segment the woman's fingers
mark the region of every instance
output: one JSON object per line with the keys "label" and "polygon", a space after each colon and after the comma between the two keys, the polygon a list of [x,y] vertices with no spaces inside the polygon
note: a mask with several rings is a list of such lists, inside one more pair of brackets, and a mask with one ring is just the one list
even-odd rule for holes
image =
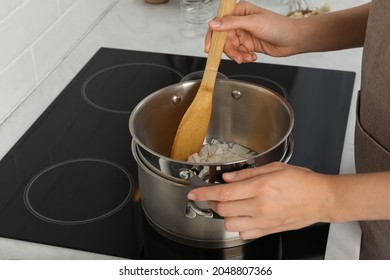
{"label": "woman's fingers", "polygon": [[[206,200],[211,201],[219,201],[223,202],[230,201],[248,199],[255,197],[256,193],[256,189],[260,188],[263,184],[267,184],[267,180],[263,181],[261,180],[260,176],[279,171],[285,168],[286,164],[278,162],[259,167],[243,169],[238,171],[223,174],[223,179],[230,184],[222,184],[210,187],[201,187],[191,191],[188,195],[188,198],[192,200],[198,200],[202,201]],[[246,180],[245,184],[241,183]]]}
{"label": "woman's fingers", "polygon": [[208,203],[211,209],[212,209],[216,212],[221,216],[226,218],[227,217],[251,217],[256,216],[258,211],[257,208],[258,207],[257,203],[252,200],[254,199],[247,199],[243,200],[238,200],[234,201],[224,202],[209,201]]}
{"label": "woman's fingers", "polygon": [[229,232],[240,232],[240,239],[246,240],[253,239],[272,234],[288,230],[296,229],[302,226],[297,226],[291,223],[287,222],[283,224],[273,224],[269,223],[268,219],[257,219],[250,217],[234,217],[232,218],[224,218],[224,224],[225,230]]}
{"label": "woman's fingers", "polygon": [[282,170],[282,169],[286,168],[286,164],[284,163],[279,162],[275,162],[266,165],[253,168],[247,168],[237,171],[225,173],[223,175],[223,179],[227,182],[235,182],[249,179],[255,177],[271,173]]}
{"label": "woman's fingers", "polygon": [[204,187],[200,187],[190,191],[188,194],[188,199],[198,201],[221,201],[225,202],[228,201],[232,201],[246,199],[253,197],[253,193],[251,192],[250,188],[246,187],[245,186],[246,190],[243,190],[242,185],[233,183],[231,184],[223,184],[212,186]]}

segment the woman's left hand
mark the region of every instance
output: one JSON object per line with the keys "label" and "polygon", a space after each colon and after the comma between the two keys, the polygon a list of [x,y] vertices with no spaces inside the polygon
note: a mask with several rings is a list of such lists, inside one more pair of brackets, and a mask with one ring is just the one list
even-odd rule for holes
{"label": "woman's left hand", "polygon": [[323,215],[323,210],[331,204],[331,197],[328,186],[329,176],[316,173],[308,169],[277,162],[260,167],[244,169],[239,171],[224,174],[223,178],[228,183],[210,187],[202,187],[191,191],[188,196],[189,199],[199,201],[208,201],[211,208],[220,215],[224,217],[225,229],[229,231],[239,232],[242,239],[251,239],[278,232],[301,228],[317,222],[325,222],[329,219]]}

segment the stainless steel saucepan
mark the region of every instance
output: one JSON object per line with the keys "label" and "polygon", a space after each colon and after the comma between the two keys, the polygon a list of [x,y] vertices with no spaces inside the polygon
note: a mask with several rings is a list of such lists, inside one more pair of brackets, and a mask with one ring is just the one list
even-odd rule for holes
{"label": "stainless steel saucepan", "polygon": [[222,183],[222,173],[243,168],[259,166],[275,161],[288,162],[293,152],[293,140],[291,132],[294,124],[294,113],[287,101],[271,90],[256,84],[235,80],[220,79],[216,82],[213,100],[213,108],[211,120],[205,142],[217,139],[238,144],[253,150],[257,153],[248,159],[231,162],[213,163],[202,162],[194,163],[173,160],[169,156],[176,131],[182,117],[197,91],[200,81],[187,81],[161,89],[148,96],[137,105],[130,116],[129,126],[132,137],[132,152],[138,163],[138,175],[142,206],[147,220],[160,233],[173,240],[186,245],[209,248],[220,248],[231,247],[243,244],[248,241],[241,240],[237,232],[228,232],[224,230],[223,219],[215,218],[211,210],[187,200],[187,196],[194,178],[201,180],[199,184],[203,182]]}

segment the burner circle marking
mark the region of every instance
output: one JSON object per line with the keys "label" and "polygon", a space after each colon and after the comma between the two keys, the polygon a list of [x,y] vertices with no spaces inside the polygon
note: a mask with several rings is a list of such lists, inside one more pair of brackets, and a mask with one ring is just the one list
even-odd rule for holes
{"label": "burner circle marking", "polygon": [[81,93],[82,97],[86,102],[88,104],[100,110],[112,113],[127,114],[131,114],[132,110],[117,110],[108,108],[97,104],[90,99],[87,95],[86,90],[88,83],[99,75],[105,72],[119,68],[123,67],[132,66],[151,66],[155,67],[169,70],[173,72],[179,76],[181,79],[183,76],[183,74],[176,70],[172,68],[162,65],[151,63],[128,63],[124,64],[120,64],[105,68],[95,73],[86,80],[83,84],[81,89]]}
{"label": "burner circle marking", "polygon": [[[33,215],[42,220],[48,222],[56,224],[67,225],[76,225],[89,223],[101,220],[110,216],[117,212],[124,207],[126,203],[130,200],[133,194],[134,190],[134,181],[129,171],[122,166],[114,162],[102,159],[94,158],[82,158],[78,159],[73,159],[57,163],[50,166],[44,169],[37,174],[30,180],[25,189],[23,195],[24,203],[27,208]],[[48,217],[40,213],[34,207],[31,203],[29,197],[30,192],[33,185],[39,177],[47,172],[56,168],[68,164],[75,163],[77,162],[96,162],[110,165],[120,170],[126,177],[129,182],[129,190],[126,196],[120,204],[113,209],[106,213],[89,219],[75,220],[61,220]]]}

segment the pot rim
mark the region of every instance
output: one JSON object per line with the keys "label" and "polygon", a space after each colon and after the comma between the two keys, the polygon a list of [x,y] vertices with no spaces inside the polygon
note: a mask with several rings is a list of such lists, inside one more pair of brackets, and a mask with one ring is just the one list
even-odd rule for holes
{"label": "pot rim", "polygon": [[[290,123],[288,128],[286,132],[282,138],[275,144],[271,147],[266,150],[259,153],[256,152],[256,155],[249,158],[235,161],[227,162],[218,162],[214,163],[206,162],[194,162],[179,160],[175,160],[170,157],[161,154],[151,149],[142,143],[135,133],[133,125],[135,116],[139,109],[152,98],[162,92],[166,91],[170,88],[179,86],[179,85],[183,86],[190,84],[200,84],[201,80],[191,80],[166,86],[152,93],[139,102],[134,108],[131,113],[129,120],[129,129],[133,139],[135,140],[135,142],[148,152],[161,158],[168,161],[175,162],[183,164],[190,164],[210,166],[215,166],[230,165],[239,164],[254,160],[259,157],[263,156],[281,145],[285,144],[285,143],[292,131],[294,125],[295,119],[293,110],[291,106],[288,101],[275,92],[267,88],[257,84],[240,80],[230,79],[220,79],[215,82],[218,83],[229,83],[234,82],[247,85],[258,88],[258,87],[266,89],[269,93],[274,95],[285,107],[286,105],[290,118]],[[286,152],[286,144],[285,148],[284,155]],[[203,145],[206,143],[208,142],[204,142]]]}

